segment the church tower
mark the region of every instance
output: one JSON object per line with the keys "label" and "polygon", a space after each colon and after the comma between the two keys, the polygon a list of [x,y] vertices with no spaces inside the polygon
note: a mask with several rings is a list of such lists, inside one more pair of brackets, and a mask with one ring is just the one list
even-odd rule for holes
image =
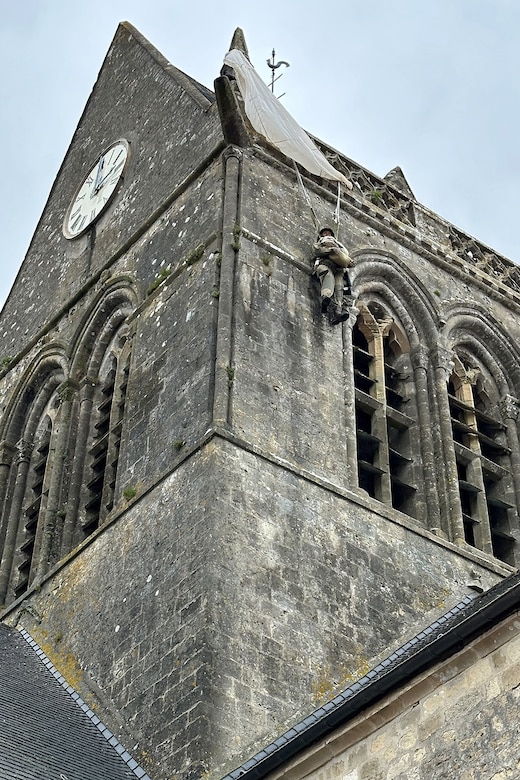
{"label": "church tower", "polygon": [[[520,391],[520,269],[419,204],[399,168],[380,178],[320,141],[319,150],[350,186],[341,185],[336,233],[353,262],[339,322],[323,311],[313,264],[317,228],[333,224],[339,186],[295,164],[252,129],[233,70],[226,66],[210,91],[171,65],[127,22],[119,27],[59,172],[15,284],[1,314],[0,437],[0,586],[4,623],[24,628],[154,779],[221,777],[471,591],[488,588],[516,569],[519,557],[520,451],[517,420]],[[233,47],[248,53],[240,33]]]}

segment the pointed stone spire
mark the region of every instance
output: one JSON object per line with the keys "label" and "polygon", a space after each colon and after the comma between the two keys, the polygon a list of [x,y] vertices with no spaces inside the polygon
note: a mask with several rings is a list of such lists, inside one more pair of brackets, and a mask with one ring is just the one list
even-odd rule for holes
{"label": "pointed stone spire", "polygon": [[398,190],[407,197],[413,200],[416,200],[415,196],[408,183],[401,168],[397,166],[384,176],[383,180]]}
{"label": "pointed stone spire", "polygon": [[[245,117],[243,106],[243,100],[236,85],[234,69],[227,64],[223,64],[219,77],[214,81],[215,94],[222,126],[223,135],[227,144],[242,147],[247,147],[250,143],[251,128]],[[242,52],[250,62],[244,34],[242,28],[236,28],[230,46],[229,51],[236,49]]]}
{"label": "pointed stone spire", "polygon": [[[233,35],[229,49],[230,50],[237,49],[242,52],[249,61],[250,61],[244,33],[241,28],[237,27]],[[219,75],[226,76],[234,79],[234,71],[229,65],[223,65]]]}
{"label": "pointed stone spire", "polygon": [[230,50],[237,49],[241,51],[246,57],[249,60],[248,50],[243,30],[238,27],[235,30],[230,46]]}

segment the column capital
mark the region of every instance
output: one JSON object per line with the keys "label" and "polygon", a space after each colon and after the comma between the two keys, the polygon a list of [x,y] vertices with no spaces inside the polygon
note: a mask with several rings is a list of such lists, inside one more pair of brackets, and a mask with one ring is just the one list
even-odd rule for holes
{"label": "column capital", "polygon": [[499,406],[502,417],[505,419],[517,420],[519,416],[520,408],[520,401],[516,398],[506,393],[499,401]]}
{"label": "column capital", "polygon": [[17,452],[17,447],[5,440],[1,440],[0,443],[0,465],[10,466]]}
{"label": "column capital", "polygon": [[68,378],[58,386],[57,391],[59,397],[61,402],[72,400],[74,396],[77,392],[79,388],[78,383],[70,378]]}
{"label": "column capital", "polygon": [[228,145],[224,150],[223,155],[226,161],[231,158],[234,158],[238,160],[241,160],[243,156],[242,150],[238,147],[232,145]]}
{"label": "column capital", "polygon": [[446,372],[447,380],[452,373],[454,368],[454,357],[452,351],[437,345],[431,350],[430,354],[434,369],[441,369]]}
{"label": "column capital", "polygon": [[379,336],[383,338],[388,334],[389,329],[393,322],[392,316],[384,316],[380,319],[376,319],[374,315],[363,300],[357,304],[360,320],[360,328],[369,342]]}
{"label": "column capital", "polygon": [[21,438],[16,445],[16,459],[18,463],[29,462],[32,454],[33,444]]}
{"label": "column capital", "polygon": [[410,359],[414,370],[420,368],[427,370],[430,361],[429,350],[425,346],[421,344],[417,344],[410,352]]}

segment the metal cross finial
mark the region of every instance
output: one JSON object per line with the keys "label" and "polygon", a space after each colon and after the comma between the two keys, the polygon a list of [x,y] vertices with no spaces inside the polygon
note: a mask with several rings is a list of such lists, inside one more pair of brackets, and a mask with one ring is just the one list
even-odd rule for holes
{"label": "metal cross finial", "polygon": [[290,63],[281,60],[275,64],[275,51],[273,48],[272,53],[272,60],[267,58],[267,64],[272,71],[271,82],[271,89],[274,93],[274,84],[283,74],[278,75],[275,79],[275,70],[279,68],[282,65],[289,67]]}

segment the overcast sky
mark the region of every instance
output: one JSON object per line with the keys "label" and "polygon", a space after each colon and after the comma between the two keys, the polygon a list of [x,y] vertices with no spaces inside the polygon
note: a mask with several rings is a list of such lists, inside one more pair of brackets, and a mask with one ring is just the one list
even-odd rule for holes
{"label": "overcast sky", "polygon": [[277,93],[286,92],[283,103],[300,125],[381,177],[399,164],[418,200],[511,260],[520,262],[518,199],[520,84],[520,0],[301,0],[250,1],[181,0],[90,0],[80,3],[63,0],[0,0],[1,146],[0,208],[2,251],[0,270],[0,305],[5,298],[27,250],[52,185],[119,22],[128,19],[171,63],[211,88],[237,25],[244,29],[251,60],[268,83],[271,75],[266,63],[274,47],[277,58],[289,61]]}

